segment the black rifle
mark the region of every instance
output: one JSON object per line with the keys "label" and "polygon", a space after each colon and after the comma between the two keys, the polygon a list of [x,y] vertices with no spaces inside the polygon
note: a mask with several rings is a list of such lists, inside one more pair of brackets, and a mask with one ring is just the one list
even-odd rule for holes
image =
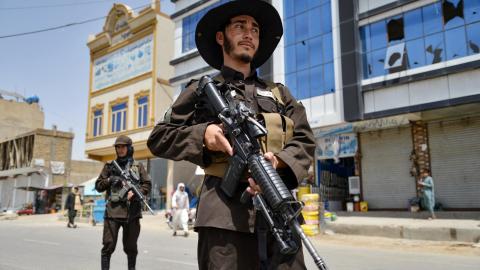
{"label": "black rifle", "polygon": [[123,170],[115,160],[112,163],[115,167],[120,173],[122,178],[125,180],[123,184],[122,190],[118,193],[120,193],[120,197],[124,197],[129,192],[127,191],[132,191],[137,197],[147,208],[152,215],[156,215],[155,214],[148,204],[148,203],[145,196],[144,195],[140,190],[138,186],[140,182],[139,176],[134,172],[133,172],[128,163],[125,170]]}
{"label": "black rifle", "polygon": [[[213,80],[208,76],[203,76],[199,83],[198,94],[206,96],[224,127],[233,145],[234,155],[229,160],[229,164],[222,182],[221,188],[229,197],[233,195],[244,172],[248,169],[252,177],[261,188],[262,192],[253,196],[253,202],[257,210],[261,212],[279,246],[282,254],[295,254],[300,246],[294,241],[293,234],[299,236],[319,269],[327,270],[326,265],[304,233],[297,219],[303,206],[300,202],[296,201],[277,172],[272,166],[270,161],[266,160],[261,153],[258,138],[266,135],[267,131],[259,122],[254,119],[255,113],[242,102],[234,102],[234,97],[230,89],[223,89],[223,95],[219,92]],[[244,192],[242,199],[248,198],[248,194]]]}

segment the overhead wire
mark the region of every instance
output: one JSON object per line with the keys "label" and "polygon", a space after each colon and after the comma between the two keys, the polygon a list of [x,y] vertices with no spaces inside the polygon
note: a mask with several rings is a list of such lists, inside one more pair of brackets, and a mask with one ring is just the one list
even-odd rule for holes
{"label": "overhead wire", "polygon": [[[25,32],[6,35],[0,36],[0,39],[15,37],[28,35],[40,33],[69,27],[77,25],[79,25],[91,22],[103,19],[104,19],[108,16],[103,16],[101,17],[93,18],[78,22],[74,22],[58,26],[41,29],[32,31]],[[135,10],[146,7],[150,5],[150,3],[131,9]]]}
{"label": "overhead wire", "polygon": [[93,1],[76,2],[72,3],[57,4],[45,5],[31,6],[15,7],[0,7],[0,10],[22,10],[35,9],[48,8],[59,7],[74,6],[85,5],[102,3],[115,1],[113,0],[97,0]]}

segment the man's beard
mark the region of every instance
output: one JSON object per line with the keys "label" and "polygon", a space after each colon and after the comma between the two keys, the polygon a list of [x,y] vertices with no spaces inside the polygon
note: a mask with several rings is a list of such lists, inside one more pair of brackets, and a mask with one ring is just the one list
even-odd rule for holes
{"label": "man's beard", "polygon": [[[245,53],[241,53],[243,54],[237,55],[236,54],[230,55],[234,58],[241,61],[246,64],[251,63],[254,57],[252,57],[249,55]],[[225,53],[229,54],[232,53],[233,49],[233,45],[230,39],[225,35],[224,36],[225,40],[224,45],[224,49]]]}

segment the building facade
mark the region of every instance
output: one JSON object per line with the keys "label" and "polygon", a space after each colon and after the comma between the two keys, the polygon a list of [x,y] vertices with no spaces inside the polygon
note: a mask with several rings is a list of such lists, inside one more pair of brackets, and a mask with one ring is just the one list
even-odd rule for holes
{"label": "building facade", "polygon": [[0,209],[19,209],[24,205],[30,203],[35,203],[38,194],[37,191],[44,190],[48,198],[48,203],[44,206],[47,208],[58,209],[62,208],[62,197],[63,187],[68,187],[70,182],[71,162],[73,133],[59,131],[55,129],[50,130],[44,129],[36,129],[33,131],[22,134],[4,141],[0,141]]}
{"label": "building facade", "polygon": [[[328,202],[333,210],[344,210],[345,202],[353,199],[349,186],[358,191],[359,200],[368,201],[370,209],[409,209],[408,199],[418,195],[417,180],[422,169],[430,169],[434,178],[437,201],[446,209],[480,209],[479,149],[480,87],[479,89],[480,1],[474,0],[397,0],[318,0],[310,1],[271,0],[284,20],[284,35],[272,57],[260,70],[262,77],[286,84],[297,99],[304,104],[317,141],[315,180],[323,199]],[[174,57],[170,63],[175,67],[174,77],[169,79],[177,96],[189,80],[217,72],[206,65],[195,48],[194,35],[196,25],[205,11],[225,1],[177,0],[171,17],[175,24],[175,46]]]}
{"label": "building facade", "polygon": [[173,68],[168,64],[173,56],[173,24],[168,16],[160,11],[160,1],[152,1],[152,5],[138,12],[123,4],[114,4],[108,15],[102,32],[90,37],[87,44],[90,49],[90,75],[86,147],[85,151],[88,158],[104,162],[115,159],[114,141],[120,135],[128,135],[133,141],[135,159],[143,162],[153,179],[152,197],[160,197],[160,189],[166,185],[166,160],[152,160],[153,156],[146,145],[147,140],[156,122],[161,121],[166,111],[172,103],[173,97],[173,92],[168,80],[173,76]]}
{"label": "building facade", "polygon": [[120,4],[115,4],[109,13],[102,32],[89,39],[88,45],[90,49],[91,64],[86,147],[86,153],[89,158],[101,161],[113,160],[115,155],[113,144],[116,137],[122,134],[130,136],[134,142],[136,158],[143,159],[152,157],[146,146],[146,141],[156,121],[163,119],[163,115],[172,101],[172,92],[167,79],[172,76],[173,69],[167,63],[171,59],[173,26],[167,15],[162,13],[156,7],[148,7],[137,14],[127,6]]}

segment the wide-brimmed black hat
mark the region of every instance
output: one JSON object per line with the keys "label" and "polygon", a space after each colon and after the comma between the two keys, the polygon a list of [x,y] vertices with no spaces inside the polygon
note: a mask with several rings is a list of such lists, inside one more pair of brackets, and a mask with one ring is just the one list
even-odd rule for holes
{"label": "wide-brimmed black hat", "polygon": [[222,48],[216,41],[216,33],[222,30],[232,17],[243,15],[248,15],[255,18],[260,28],[259,47],[251,64],[253,69],[262,65],[271,55],[275,49],[283,34],[283,28],[281,19],[276,9],[271,5],[261,0],[238,0],[229,2],[214,8],[209,11],[201,18],[196,27],[195,38],[197,49],[204,60],[211,66],[220,70],[223,64],[223,55]]}

